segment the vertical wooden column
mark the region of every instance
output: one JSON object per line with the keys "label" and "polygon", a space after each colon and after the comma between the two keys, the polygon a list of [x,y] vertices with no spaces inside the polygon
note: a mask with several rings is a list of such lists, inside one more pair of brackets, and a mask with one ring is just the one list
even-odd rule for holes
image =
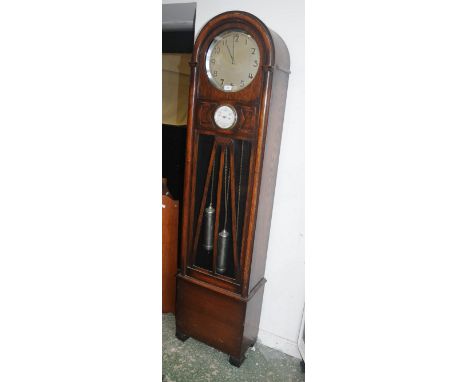
{"label": "vertical wooden column", "polygon": [[166,179],[163,179],[162,212],[162,309],[163,313],[175,313],[176,287],[178,236],[179,201],[174,200],[167,189],[166,183]]}

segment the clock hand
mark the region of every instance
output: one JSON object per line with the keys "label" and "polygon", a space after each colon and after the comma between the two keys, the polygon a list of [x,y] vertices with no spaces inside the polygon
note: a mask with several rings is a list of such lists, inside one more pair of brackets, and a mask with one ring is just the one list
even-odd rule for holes
{"label": "clock hand", "polygon": [[229,45],[226,45],[226,46],[228,50],[228,52],[231,58],[232,64],[234,63],[233,60],[234,60],[233,55],[230,50]]}
{"label": "clock hand", "polygon": [[232,55],[232,64],[234,64],[234,36],[233,34],[232,48],[233,46]]}

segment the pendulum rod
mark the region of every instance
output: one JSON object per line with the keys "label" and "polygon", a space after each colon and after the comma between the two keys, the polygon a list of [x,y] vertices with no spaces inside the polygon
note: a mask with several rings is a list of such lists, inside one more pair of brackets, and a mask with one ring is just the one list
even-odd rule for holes
{"label": "pendulum rod", "polygon": [[[235,152],[233,143],[231,143],[230,148],[230,169],[231,199],[231,210],[232,212],[231,217],[232,221],[233,253],[235,277],[237,280],[239,276],[238,267],[239,269],[239,257],[237,248],[238,236],[238,228],[237,224],[239,209],[236,210],[236,200],[235,186],[236,188],[235,179],[235,165],[234,156]],[[233,212],[237,211],[237,213]]]}
{"label": "pendulum rod", "polygon": [[244,151],[244,140],[241,140],[241,152],[240,156],[239,175],[238,191],[237,202],[237,213],[236,215],[237,219],[236,232],[238,232],[239,217],[240,199],[241,194],[242,178],[243,157]]}
{"label": "pendulum rod", "polygon": [[225,162],[224,183],[224,191],[225,189],[224,198],[224,207],[225,211],[224,216],[224,230],[226,230],[228,212],[227,214],[228,208],[228,204],[229,186],[230,180],[229,180],[228,159],[228,154],[229,152],[227,147],[225,147]]}
{"label": "pendulum rod", "polygon": [[229,256],[230,248],[229,244],[231,235],[227,230],[227,226],[229,206],[228,202],[229,198],[229,186],[230,182],[229,173],[229,168],[230,166],[228,154],[229,152],[227,144],[224,148],[224,156],[225,160],[224,169],[224,174],[223,178],[224,182],[224,226],[222,231],[218,235],[218,249],[216,267],[216,273],[220,274],[224,274],[227,269],[227,260]]}
{"label": "pendulum rod", "polygon": [[215,165],[214,163],[211,177],[211,184],[210,201],[210,206],[212,206],[213,198],[214,179]]}
{"label": "pendulum rod", "polygon": [[210,202],[209,207],[205,208],[204,215],[204,226],[203,247],[210,253],[213,249],[214,220],[215,218],[215,209],[213,206],[213,197],[214,179],[214,175],[216,164],[216,158],[213,165],[213,169],[211,173],[211,185],[210,198]]}
{"label": "pendulum rod", "polygon": [[[211,175],[213,171],[217,146],[214,142],[210,157],[209,164],[205,181],[202,199],[198,215],[196,228],[195,239],[193,245],[192,255],[195,256],[198,244],[201,228],[203,217],[204,208],[206,201],[209,189]],[[192,257],[192,264],[194,260]]]}
{"label": "pendulum rod", "polygon": [[[215,225],[214,232],[219,232],[220,209],[221,203],[221,196],[223,176],[224,166],[225,160],[225,156],[221,151],[220,155],[219,168],[218,179],[217,194],[216,201],[217,201],[215,209],[216,209]],[[215,272],[216,268],[218,252],[218,235],[214,235],[214,245],[212,263],[212,271]],[[220,145],[221,147],[225,147],[224,145]]]}

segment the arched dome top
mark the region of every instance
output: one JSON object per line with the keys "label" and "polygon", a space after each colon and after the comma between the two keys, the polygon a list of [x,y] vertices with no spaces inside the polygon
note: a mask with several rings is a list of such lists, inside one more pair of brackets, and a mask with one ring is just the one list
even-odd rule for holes
{"label": "arched dome top", "polygon": [[276,33],[272,31],[257,17],[247,12],[241,11],[228,11],[216,16],[206,23],[198,34],[194,47],[192,59],[193,62],[201,62],[204,60],[200,56],[207,48],[215,36],[224,31],[235,28],[243,29],[254,36],[258,44],[262,45],[263,65],[270,66],[276,66],[281,69],[289,72],[289,52],[283,40]]}

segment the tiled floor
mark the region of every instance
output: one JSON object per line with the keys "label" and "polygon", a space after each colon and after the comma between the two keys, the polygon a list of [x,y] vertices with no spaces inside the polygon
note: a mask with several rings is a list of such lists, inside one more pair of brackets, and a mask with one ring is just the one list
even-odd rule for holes
{"label": "tiled floor", "polygon": [[277,381],[282,382],[304,381],[304,374],[301,370],[300,360],[257,343],[254,348],[248,349],[245,360],[239,369],[229,364],[227,355],[191,338],[184,342],[179,341],[175,336],[175,317],[171,314],[163,314],[163,353],[163,382],[192,382],[217,381],[228,382],[232,381],[239,382],[247,382],[262,381],[273,382]]}

